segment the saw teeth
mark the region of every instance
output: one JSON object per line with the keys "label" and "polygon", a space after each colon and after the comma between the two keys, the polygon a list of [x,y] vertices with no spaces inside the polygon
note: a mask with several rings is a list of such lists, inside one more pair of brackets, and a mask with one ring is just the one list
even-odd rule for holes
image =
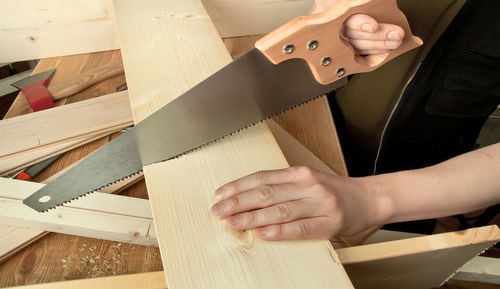
{"label": "saw teeth", "polygon": [[[325,95],[326,94],[324,94],[317,96],[299,104],[293,106],[278,113],[272,115],[259,121],[238,129],[223,136],[209,141],[203,144],[185,152],[174,157],[157,162],[158,163],[164,162],[170,160],[179,158],[190,153],[198,150],[206,146],[219,141],[227,137],[235,134],[245,130],[258,124],[271,119],[276,116],[295,109],[298,107],[316,100]],[[150,163],[145,165],[145,166],[154,164],[155,163]],[[133,174],[127,177],[135,175]],[[109,184],[103,187],[109,186]]]}
{"label": "saw teeth", "polygon": [[139,174],[143,172],[143,170],[140,170],[127,176],[117,180],[91,191],[85,193],[72,199],[63,202],[47,209],[43,211],[40,212],[45,213],[58,207],[63,206],[81,198],[85,197],[88,195],[92,194],[112,185]]}

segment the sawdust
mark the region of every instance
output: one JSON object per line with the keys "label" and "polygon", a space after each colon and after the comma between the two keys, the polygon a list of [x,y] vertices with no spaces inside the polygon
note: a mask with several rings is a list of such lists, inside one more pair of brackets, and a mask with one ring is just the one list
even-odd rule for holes
{"label": "sawdust", "polygon": [[[107,244],[102,245],[102,242],[99,247],[93,243],[88,244],[84,243],[81,247],[76,249],[80,253],[72,260],[73,268],[77,276],[89,278],[122,274],[127,272],[127,263],[125,258],[127,254],[126,250],[134,250],[135,246],[127,243],[126,246],[122,246],[122,243],[115,243],[111,245]],[[63,268],[66,268],[68,260],[62,258],[61,262]]]}

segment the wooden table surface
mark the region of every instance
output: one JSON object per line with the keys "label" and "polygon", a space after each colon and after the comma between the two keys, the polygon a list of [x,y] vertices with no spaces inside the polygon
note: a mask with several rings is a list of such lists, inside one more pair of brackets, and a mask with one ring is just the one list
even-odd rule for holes
{"label": "wooden table surface", "polygon": [[[50,233],[28,246],[0,264],[0,287],[88,278],[163,270],[158,248],[55,233]],[[330,127],[323,131],[316,129],[328,121],[328,113],[316,115],[310,113],[312,106],[302,106],[275,119],[296,138],[340,175],[346,175],[347,172],[334,128]],[[41,59],[34,73],[57,68],[50,82],[55,83],[69,79],[81,73],[121,59],[120,50],[96,53]],[[35,182],[45,179],[96,150],[118,134],[114,134],[65,153],[62,157],[35,178]],[[62,105],[114,92],[116,87],[125,81],[124,74],[101,82],[64,100],[57,101],[55,105]],[[258,37],[225,39],[226,46],[233,56],[237,56],[250,47]],[[21,93],[16,99],[6,116],[8,118],[31,112],[25,96]],[[144,180],[140,181],[122,192],[123,195],[140,198],[147,198],[147,192]],[[498,286],[480,285],[476,283],[450,282],[441,288],[499,288]],[[315,105],[325,107],[326,99],[319,99]]]}
{"label": "wooden table surface", "polygon": [[[154,271],[163,270],[158,247],[149,247],[55,233],[51,233],[28,246],[0,264],[0,287],[96,277]],[[339,174],[346,176],[347,172],[333,124],[328,110],[323,109],[327,107],[326,98],[322,98],[311,104],[279,116],[275,120],[279,123]],[[42,59],[37,66],[34,73],[42,72],[49,69],[57,68],[50,81],[54,84],[76,76],[81,73],[104,65],[121,59],[120,50]],[[70,151],[37,176],[34,181],[40,181],[45,179],[96,150],[118,134],[115,134],[98,140]],[[85,90],[66,99],[57,101],[55,105],[62,105],[114,92],[116,87],[125,81],[124,75],[120,75],[94,85]],[[258,36],[225,39],[226,45],[233,57],[237,57],[253,45]],[[21,92],[12,105],[5,118],[13,117],[32,112],[24,95]],[[147,190],[143,180],[122,192],[123,195],[147,199]],[[310,113],[311,105],[322,107],[323,114]],[[330,120],[331,126],[326,134],[324,129]],[[319,130],[313,128],[318,123],[323,124]]]}
{"label": "wooden table surface", "polygon": [[[5,287],[24,284],[39,283],[104,276],[162,270],[162,266],[158,247],[149,247],[54,233],[51,233],[28,246],[4,262],[0,264],[0,287]],[[57,68],[50,82],[55,83],[74,77],[81,73],[121,59],[120,51],[109,51],[97,53],[42,59],[36,68],[35,73]],[[109,141],[113,136],[109,136],[70,151],[37,176],[34,181],[43,180],[94,151]],[[114,92],[116,87],[125,81],[124,74],[104,81],[89,88],[64,100],[57,101],[55,105],[61,105],[91,98]],[[21,94],[16,99],[6,116],[7,118],[31,112],[25,96]],[[142,181],[123,191],[124,195],[141,198],[147,198],[146,184]]]}

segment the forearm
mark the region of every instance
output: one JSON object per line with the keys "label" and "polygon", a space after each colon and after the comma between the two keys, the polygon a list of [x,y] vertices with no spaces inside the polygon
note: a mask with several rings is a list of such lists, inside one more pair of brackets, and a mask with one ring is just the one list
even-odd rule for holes
{"label": "forearm", "polygon": [[404,171],[390,174],[368,177],[363,180],[371,189],[379,212],[377,221],[379,224],[447,216],[477,210],[500,202],[500,143],[499,143],[454,158],[434,166],[417,170]]}

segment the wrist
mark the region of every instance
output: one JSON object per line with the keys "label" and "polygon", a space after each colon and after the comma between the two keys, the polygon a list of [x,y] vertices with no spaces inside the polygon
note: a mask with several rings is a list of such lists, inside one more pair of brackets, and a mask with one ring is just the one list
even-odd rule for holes
{"label": "wrist", "polygon": [[391,222],[396,214],[394,203],[394,186],[391,174],[383,175],[371,176],[360,178],[363,184],[367,195],[367,199],[369,202],[368,206],[370,207],[371,215],[371,226],[380,226]]}

